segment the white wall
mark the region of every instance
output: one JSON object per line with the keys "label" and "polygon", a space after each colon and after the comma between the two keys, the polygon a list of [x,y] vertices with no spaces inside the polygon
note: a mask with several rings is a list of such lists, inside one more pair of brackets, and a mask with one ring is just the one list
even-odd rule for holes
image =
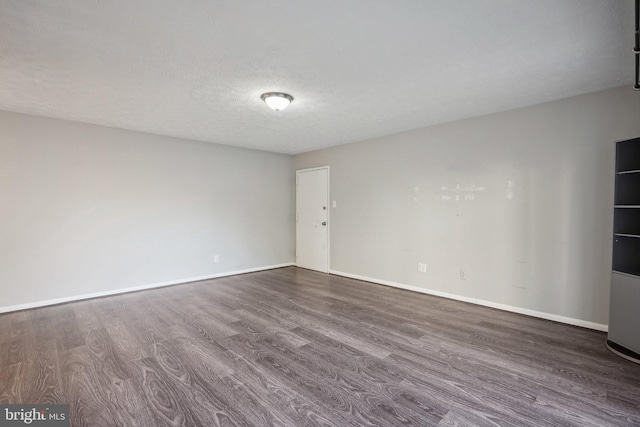
{"label": "white wall", "polygon": [[[294,181],[292,158],[288,156],[13,113],[0,112],[0,309],[18,305],[198,277],[292,262],[294,257],[293,213]],[[220,263],[214,264],[214,255],[220,255]]]}
{"label": "white wall", "polygon": [[[295,169],[327,165],[331,166],[331,197],[338,205],[331,212],[331,270],[460,296],[605,325],[608,319],[614,166],[614,141],[640,136],[640,95],[628,86],[531,107],[427,128],[400,134],[299,155],[294,158]],[[429,264],[427,273],[417,273],[417,262]],[[467,280],[460,280],[460,269],[466,270]]]}

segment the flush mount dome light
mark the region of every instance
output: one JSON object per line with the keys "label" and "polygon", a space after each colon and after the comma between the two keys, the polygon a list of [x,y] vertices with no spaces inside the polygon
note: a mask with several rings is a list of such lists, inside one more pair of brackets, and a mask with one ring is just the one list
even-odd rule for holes
{"label": "flush mount dome light", "polygon": [[293,97],[289,94],[277,92],[269,92],[261,95],[261,99],[267,104],[267,106],[276,111],[285,109],[293,100]]}

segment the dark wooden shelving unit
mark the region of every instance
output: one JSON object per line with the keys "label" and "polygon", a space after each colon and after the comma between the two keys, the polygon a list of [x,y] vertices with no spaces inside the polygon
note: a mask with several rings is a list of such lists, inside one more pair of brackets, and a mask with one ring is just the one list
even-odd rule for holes
{"label": "dark wooden shelving unit", "polygon": [[640,364],[640,138],[630,140],[618,142],[616,146],[616,169],[614,215],[612,270],[609,329],[607,344],[610,350],[619,355]]}

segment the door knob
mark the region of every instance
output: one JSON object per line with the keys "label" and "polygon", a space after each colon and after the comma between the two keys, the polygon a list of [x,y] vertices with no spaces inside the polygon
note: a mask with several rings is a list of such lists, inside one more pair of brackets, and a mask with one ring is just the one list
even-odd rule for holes
{"label": "door knob", "polygon": [[325,226],[326,226],[327,223],[326,222],[322,222],[322,225]]}

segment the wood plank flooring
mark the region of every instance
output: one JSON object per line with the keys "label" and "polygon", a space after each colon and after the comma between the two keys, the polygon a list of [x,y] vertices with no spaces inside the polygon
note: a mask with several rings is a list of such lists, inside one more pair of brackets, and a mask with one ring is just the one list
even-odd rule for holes
{"label": "wood plank flooring", "polygon": [[350,426],[371,425],[575,426],[640,425],[640,367],[606,351],[604,333],[292,267],[0,315],[0,403],[70,403],[73,426]]}

